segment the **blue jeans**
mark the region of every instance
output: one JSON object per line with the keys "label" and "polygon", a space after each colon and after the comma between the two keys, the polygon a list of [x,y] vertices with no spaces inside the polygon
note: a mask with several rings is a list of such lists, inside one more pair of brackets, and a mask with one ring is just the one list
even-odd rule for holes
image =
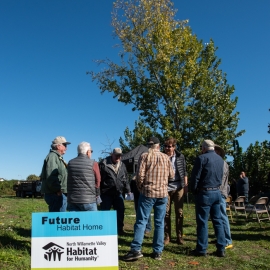
{"label": "blue jeans", "polygon": [[134,226],[134,238],[131,244],[131,251],[140,251],[142,244],[146,227],[152,208],[154,208],[154,234],[153,243],[152,248],[153,246],[153,252],[158,253],[162,253],[164,246],[164,219],[166,211],[167,197],[163,198],[151,198],[147,197],[140,193],[136,218],[136,222]]}
{"label": "blue jeans", "polygon": [[200,191],[196,196],[196,211],[197,233],[197,243],[196,250],[201,253],[206,253],[208,245],[208,224],[209,212],[211,217],[217,240],[216,246],[218,251],[224,251],[226,243],[225,242],[225,236],[223,222],[221,216],[221,202],[222,200],[220,190],[211,190],[209,191]]}
{"label": "blue jeans", "polygon": [[226,211],[226,200],[225,196],[221,195],[222,197],[221,205],[220,206],[221,214],[221,218],[223,222],[225,237],[226,242],[226,246],[232,244],[232,242],[230,228],[229,220]]}
{"label": "blue jeans", "polygon": [[60,208],[60,212],[66,212],[67,206],[67,196],[66,195],[62,193],[63,203],[62,202],[62,207]]}
{"label": "blue jeans", "polygon": [[71,212],[76,211],[97,211],[97,206],[96,202],[92,203],[85,204],[73,203],[68,203],[67,208],[67,210]]}
{"label": "blue jeans", "polygon": [[[137,214],[138,204],[138,203],[140,195],[139,191],[135,193],[134,191],[134,203],[135,211]],[[152,229],[151,219],[151,215],[150,213],[148,220],[148,222],[147,222],[145,231],[148,232],[150,232]]]}
{"label": "blue jeans", "polygon": [[45,193],[44,195],[44,199],[45,201],[48,205],[49,212],[60,212],[61,209],[63,205],[63,196],[58,196],[57,194]]}
{"label": "blue jeans", "polygon": [[116,210],[117,214],[117,223],[118,233],[122,231],[123,231],[124,223],[124,213],[125,209],[124,204],[124,199],[122,195],[122,194],[109,195],[105,194],[101,194],[101,198],[102,202],[100,203],[100,207],[102,211],[109,211],[113,205],[113,209]]}

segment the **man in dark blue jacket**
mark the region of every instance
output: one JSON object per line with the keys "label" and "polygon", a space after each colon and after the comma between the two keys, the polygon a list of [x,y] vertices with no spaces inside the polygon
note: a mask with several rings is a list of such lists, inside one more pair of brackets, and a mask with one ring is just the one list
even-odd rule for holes
{"label": "man in dark blue jacket", "polygon": [[208,219],[210,213],[213,224],[217,240],[216,248],[217,247],[216,255],[219,257],[225,257],[225,240],[224,229],[220,211],[221,197],[220,187],[222,182],[224,162],[222,158],[214,152],[215,143],[210,140],[205,140],[202,145],[202,152],[203,154],[196,158],[191,177],[191,187],[193,192],[196,196],[196,211],[197,233],[197,244],[196,248],[192,253],[192,255],[199,256],[206,256],[208,244]]}

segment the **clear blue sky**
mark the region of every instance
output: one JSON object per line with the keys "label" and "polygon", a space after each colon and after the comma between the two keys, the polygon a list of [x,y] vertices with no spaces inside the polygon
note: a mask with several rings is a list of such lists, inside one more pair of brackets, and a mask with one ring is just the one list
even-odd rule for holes
{"label": "clear blue sky", "polygon": [[[0,7],[0,99],[1,103],[0,132],[0,177],[7,179],[24,179],[30,174],[40,174],[43,161],[50,148],[51,141],[57,136],[62,135],[72,142],[63,158],[67,161],[76,156],[76,147],[82,141],[90,142],[94,151],[93,158],[98,159],[108,137],[115,147],[119,146],[118,140],[128,125],[132,130],[139,113],[133,113],[130,106],[125,106],[113,99],[111,94],[106,93],[102,95],[96,85],[85,72],[91,70],[98,71],[99,67],[92,60],[108,58],[117,61],[117,50],[112,47],[119,41],[112,38],[111,13],[113,1],[109,0],[38,0],[0,0]],[[239,129],[245,129],[246,133],[239,139],[240,146],[246,149],[249,144],[257,141],[270,140],[267,126],[270,121],[270,81],[270,51],[270,0],[239,0],[176,0],[177,19],[189,19],[189,24],[198,37],[207,43],[211,37],[219,48],[217,54],[222,60],[222,70],[227,73],[228,82],[236,88],[235,95],[239,97],[237,109],[240,113]]]}

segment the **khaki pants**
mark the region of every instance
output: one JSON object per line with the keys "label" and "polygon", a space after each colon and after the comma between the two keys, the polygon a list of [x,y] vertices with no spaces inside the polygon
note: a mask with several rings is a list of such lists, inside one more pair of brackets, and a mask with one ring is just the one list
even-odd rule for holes
{"label": "khaki pants", "polygon": [[171,213],[172,203],[174,203],[175,217],[175,221],[176,233],[177,241],[183,237],[183,217],[184,219],[183,213],[184,193],[184,188],[181,188],[176,190],[168,192],[168,200],[166,210],[165,220],[164,229],[165,235],[165,239],[169,237],[171,240]]}

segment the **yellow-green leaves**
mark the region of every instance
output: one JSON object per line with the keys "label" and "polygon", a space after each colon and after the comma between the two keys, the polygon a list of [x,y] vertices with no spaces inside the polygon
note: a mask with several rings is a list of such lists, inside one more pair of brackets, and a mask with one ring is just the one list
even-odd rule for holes
{"label": "yellow-green leaves", "polygon": [[150,128],[145,135],[155,131],[163,136],[175,136],[186,150],[188,155],[194,155],[200,143],[203,138],[211,138],[229,149],[234,138],[241,135],[242,131],[235,135],[238,122],[238,114],[235,110],[237,100],[230,97],[234,92],[234,87],[227,84],[226,75],[219,69],[220,61],[215,54],[217,49],[212,40],[204,43],[193,34],[192,30],[188,25],[188,20],[180,21],[175,18],[176,13],[171,0],[116,0],[112,14],[112,24],[115,36],[119,39],[121,46],[119,65],[109,60],[101,61],[106,66],[106,70],[98,73],[91,72],[92,78],[96,80],[102,92],[108,91],[113,92],[120,102],[133,105],[133,110],[139,110],[145,129]]}

